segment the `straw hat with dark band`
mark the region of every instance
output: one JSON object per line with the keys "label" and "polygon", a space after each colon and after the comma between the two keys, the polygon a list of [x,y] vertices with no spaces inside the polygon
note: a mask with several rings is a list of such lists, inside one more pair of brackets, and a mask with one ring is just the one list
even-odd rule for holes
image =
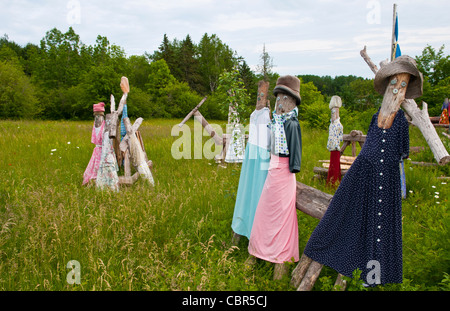
{"label": "straw hat with dark band", "polygon": [[380,68],[377,73],[374,80],[374,87],[376,91],[382,95],[384,95],[386,89],[390,82],[390,78],[395,75],[401,73],[407,73],[411,75],[410,80],[408,84],[405,96],[406,99],[413,99],[421,96],[423,92],[423,77],[421,72],[417,68],[415,60],[409,56],[404,55],[398,57]]}
{"label": "straw hat with dark band", "polygon": [[296,99],[296,103],[297,107],[301,102],[300,91],[300,81],[297,77],[289,75],[287,75],[278,78],[276,85],[273,91],[273,95],[277,96],[277,94],[281,92],[290,95]]}

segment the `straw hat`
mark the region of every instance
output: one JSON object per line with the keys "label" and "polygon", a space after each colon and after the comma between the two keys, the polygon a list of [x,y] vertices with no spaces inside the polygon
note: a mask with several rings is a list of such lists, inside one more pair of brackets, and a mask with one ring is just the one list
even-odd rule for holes
{"label": "straw hat", "polygon": [[273,93],[276,97],[279,92],[288,93],[286,94],[290,95],[296,99],[296,103],[297,107],[301,102],[300,91],[300,81],[297,77],[289,75],[287,75],[278,78],[276,85],[273,91]]}
{"label": "straw hat", "polygon": [[414,59],[407,55],[403,55],[398,57],[391,62],[381,66],[376,75],[374,81],[374,87],[376,91],[382,95],[384,95],[386,88],[390,82],[390,77],[400,73],[408,73],[411,75],[410,80],[407,87],[405,98],[409,99],[413,99],[421,96],[423,92],[423,77],[421,72],[417,69],[417,65]]}

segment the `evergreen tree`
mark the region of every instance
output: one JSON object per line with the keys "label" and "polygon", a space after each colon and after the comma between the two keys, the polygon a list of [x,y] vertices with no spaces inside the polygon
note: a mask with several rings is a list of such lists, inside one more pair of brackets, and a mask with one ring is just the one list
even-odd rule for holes
{"label": "evergreen tree", "polygon": [[205,93],[205,88],[201,84],[201,77],[199,71],[199,63],[197,49],[195,45],[192,41],[190,36],[188,34],[185,39],[181,43],[180,51],[179,56],[179,67],[181,75],[180,80],[188,83],[191,88],[199,93]]}
{"label": "evergreen tree", "polygon": [[260,59],[261,63],[257,66],[257,71],[261,74],[264,81],[269,81],[269,77],[272,73],[273,63],[273,58],[267,53],[264,43],[263,47],[263,51],[261,55],[260,54]]}
{"label": "evergreen tree", "polygon": [[206,33],[205,33],[200,42],[198,47],[200,56],[199,55],[200,71],[203,85],[211,92],[214,92],[218,86],[220,74],[225,70],[230,71],[237,62],[233,54],[233,51],[214,34],[210,36]]}

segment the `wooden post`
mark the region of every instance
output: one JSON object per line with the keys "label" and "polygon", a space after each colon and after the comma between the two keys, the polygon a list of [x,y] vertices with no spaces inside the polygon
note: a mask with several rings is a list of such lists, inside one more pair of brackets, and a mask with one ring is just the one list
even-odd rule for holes
{"label": "wooden post", "polygon": [[287,264],[281,263],[276,263],[274,267],[274,271],[273,280],[280,280],[284,277],[283,276],[287,275],[289,268]]}
{"label": "wooden post", "polygon": [[290,285],[296,288],[298,288],[308,269],[312,261],[313,260],[304,254],[302,254],[302,255],[299,262],[294,270],[293,269]]}
{"label": "wooden post", "polygon": [[215,132],[211,126],[199,111],[198,110],[193,113],[194,115],[195,120],[197,120],[205,129],[215,141],[216,145],[222,145],[223,143],[223,141],[221,137]]}
{"label": "wooden post", "polygon": [[439,165],[445,165],[450,162],[450,156],[447,151],[437,133],[435,128],[431,122],[429,116],[427,107],[427,103],[422,102],[422,110],[420,110],[414,100],[410,99],[406,99],[402,104],[402,107],[405,111],[412,119],[412,124],[420,129],[421,132],[429,146],[436,160]]}
{"label": "wooden post", "polygon": [[179,127],[182,127],[190,118],[201,106],[205,101],[206,101],[207,97],[206,95],[197,106],[187,115],[186,116],[183,120],[179,125]]}
{"label": "wooden post", "polygon": [[[411,123],[420,129],[430,148],[436,160],[439,165],[444,165],[450,162],[450,156],[445,148],[429,118],[429,115],[427,109],[427,104],[424,102],[422,102],[423,109],[421,111],[418,107],[416,103],[413,99],[407,99],[402,102],[401,106],[404,110],[407,115],[412,119]],[[376,74],[378,70],[377,66],[373,63],[368,55],[365,46],[364,49],[360,51],[361,56],[366,62],[369,66],[372,71]]]}
{"label": "wooden post", "polygon": [[259,110],[265,107],[268,107],[268,102],[267,97],[268,99],[269,82],[261,80],[261,81],[258,82],[258,90],[257,97],[256,110]]}
{"label": "wooden post", "polygon": [[[154,185],[154,180],[148,164],[148,161],[136,134],[135,126],[132,126],[129,117],[123,119],[127,134],[128,138],[128,146],[130,153],[130,157],[132,165],[134,166],[139,175],[150,182],[150,184]],[[140,120],[139,125],[141,121]]]}
{"label": "wooden post", "polygon": [[392,33],[391,50],[391,62],[395,57],[395,41],[396,43],[395,34],[395,29],[397,10],[397,4],[394,3],[393,6],[393,22]]}
{"label": "wooden post", "polygon": [[111,122],[111,129],[109,135],[110,138],[114,138],[117,136],[117,132],[121,133],[120,132],[120,131],[121,130],[117,131],[117,127],[119,127],[120,123],[119,117],[122,113],[124,104],[126,103],[127,95],[127,93],[124,93],[119,103],[119,106],[117,110],[115,108],[114,96],[112,94],[111,97],[111,115],[112,113]]}
{"label": "wooden post", "polygon": [[310,291],[314,285],[317,279],[318,278],[323,267],[323,264],[321,264],[315,261],[312,261],[308,268],[305,275],[301,281],[300,285],[297,289],[297,291]]}
{"label": "wooden post", "polygon": [[389,78],[392,82],[387,85],[385,92],[378,117],[378,127],[385,129],[389,129],[392,125],[394,119],[399,109],[401,104],[405,98],[405,96],[410,78],[410,74],[406,73],[401,73],[393,76]]}
{"label": "wooden post", "polygon": [[345,280],[343,279],[343,275],[339,273],[334,286],[334,290],[338,290],[343,291],[345,290],[347,284]]}

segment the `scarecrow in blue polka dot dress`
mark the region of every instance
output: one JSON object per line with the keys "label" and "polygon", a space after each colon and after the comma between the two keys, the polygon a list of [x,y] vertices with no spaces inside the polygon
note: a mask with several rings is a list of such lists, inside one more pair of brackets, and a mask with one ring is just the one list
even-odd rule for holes
{"label": "scarecrow in blue polka dot dress", "polygon": [[381,67],[375,77],[374,84],[375,90],[384,96],[380,109],[373,115],[364,145],[360,153],[343,179],[322,219],[313,232],[304,250],[304,255],[319,263],[330,267],[345,276],[352,277],[352,273],[359,268],[361,272],[360,277],[367,286],[390,283],[402,283],[402,206],[399,162],[409,156],[409,125],[400,106],[405,99],[412,99],[421,96],[423,79],[413,58],[404,55]]}

